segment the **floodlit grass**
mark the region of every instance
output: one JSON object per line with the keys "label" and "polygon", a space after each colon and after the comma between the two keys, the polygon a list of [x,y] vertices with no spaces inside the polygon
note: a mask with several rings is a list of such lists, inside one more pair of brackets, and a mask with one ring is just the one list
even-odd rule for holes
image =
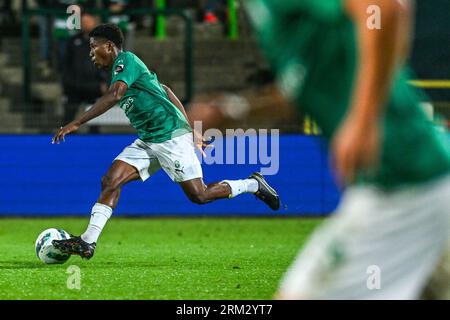
{"label": "floodlit grass", "polygon": [[[314,228],[323,221],[322,219],[280,218],[151,218],[145,219],[113,218],[109,222],[99,240],[94,258],[86,262],[76,255],[72,257],[63,265],[45,265],[37,259],[34,249],[34,243],[40,231],[52,227],[62,228],[70,233],[77,234],[83,233],[89,218],[50,218],[46,219],[28,218],[0,219],[0,299],[196,299],[271,299],[282,276]],[[75,273],[70,273],[72,264],[80,268],[80,289],[70,289]]]}

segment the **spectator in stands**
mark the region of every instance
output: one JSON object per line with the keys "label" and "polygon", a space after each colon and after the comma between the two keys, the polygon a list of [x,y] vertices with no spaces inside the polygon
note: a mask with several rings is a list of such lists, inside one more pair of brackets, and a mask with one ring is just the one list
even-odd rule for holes
{"label": "spectator in stands", "polygon": [[[38,68],[43,76],[48,76],[51,72],[49,68],[50,66],[50,43],[49,39],[50,19],[49,15],[38,15],[39,41],[39,45],[40,57],[39,55],[40,60],[38,63]],[[51,7],[51,0],[37,0],[37,5],[42,8]]]}
{"label": "spectator in stands", "polygon": [[121,30],[125,36],[125,44],[124,46],[126,50],[132,50],[134,37],[134,32],[136,27],[134,21],[132,21],[129,15],[124,12],[133,5],[130,0],[103,0],[103,8],[107,8],[111,15],[108,21],[117,25]]}
{"label": "spectator in stands", "polygon": [[204,22],[209,23],[217,23],[218,21],[218,19],[216,15],[216,7],[218,3],[218,1],[216,0],[205,0],[201,2],[203,2],[204,16]]}
{"label": "spectator in stands", "polygon": [[15,16],[12,7],[12,1],[10,0],[0,0],[0,25],[3,24],[7,24],[15,21]]}
{"label": "spectator in stands", "polygon": [[91,104],[107,90],[108,76],[107,72],[96,68],[92,62],[89,54],[90,50],[89,33],[95,28],[98,23],[97,18],[88,13],[83,13],[81,19],[81,32],[69,39],[63,65],[63,86],[66,99],[64,117],[64,123],[70,122],[75,116],[82,104]]}
{"label": "spectator in stands", "polygon": [[188,8],[196,10],[196,18],[197,22],[203,22],[213,24],[218,23],[220,20],[225,21],[226,4],[226,0],[167,0],[167,8]]}
{"label": "spectator in stands", "polygon": [[65,60],[65,54],[68,43],[69,38],[77,33],[78,30],[71,30],[67,28],[67,18],[68,16],[66,12],[67,8],[71,5],[79,5],[82,9],[95,8],[96,6],[96,0],[51,0],[47,1],[47,5],[53,8],[61,9],[64,13],[53,18],[53,27],[52,31],[53,37],[55,41],[56,47],[56,66],[58,71],[62,73],[63,67],[63,63]]}

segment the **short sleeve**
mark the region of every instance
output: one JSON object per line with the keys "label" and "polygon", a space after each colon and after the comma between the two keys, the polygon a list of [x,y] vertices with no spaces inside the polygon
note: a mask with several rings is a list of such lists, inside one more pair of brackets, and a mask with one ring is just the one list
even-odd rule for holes
{"label": "short sleeve", "polygon": [[137,63],[133,57],[128,55],[123,55],[125,56],[119,58],[114,64],[112,72],[112,77],[111,84],[112,84],[118,81],[122,81],[126,83],[129,88],[140,76],[140,69]]}

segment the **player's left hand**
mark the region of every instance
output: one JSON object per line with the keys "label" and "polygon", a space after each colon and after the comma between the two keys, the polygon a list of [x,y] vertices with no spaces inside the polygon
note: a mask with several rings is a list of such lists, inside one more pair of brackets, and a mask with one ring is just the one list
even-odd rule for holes
{"label": "player's left hand", "polygon": [[58,132],[52,139],[52,144],[56,143],[59,144],[61,139],[64,143],[65,141],[65,135],[77,131],[80,126],[80,123],[76,121],[73,121],[71,122],[65,126],[60,128]]}
{"label": "player's left hand", "polygon": [[340,184],[345,185],[354,182],[357,171],[362,169],[366,170],[375,171],[379,163],[380,151],[380,139],[381,139],[379,123],[375,120],[368,123],[350,115],[343,123],[339,129],[332,142],[332,155]]}

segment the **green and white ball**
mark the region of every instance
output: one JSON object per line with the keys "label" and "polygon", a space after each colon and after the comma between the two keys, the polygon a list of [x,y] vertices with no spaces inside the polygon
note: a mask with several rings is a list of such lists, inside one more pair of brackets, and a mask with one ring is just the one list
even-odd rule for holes
{"label": "green and white ball", "polygon": [[67,239],[71,236],[65,231],[61,229],[51,228],[46,230],[45,230],[40,234],[36,240],[35,245],[36,255],[43,263],[48,264],[61,264],[65,262],[70,258],[70,254],[65,254],[63,253],[52,245],[52,240],[58,240]]}

